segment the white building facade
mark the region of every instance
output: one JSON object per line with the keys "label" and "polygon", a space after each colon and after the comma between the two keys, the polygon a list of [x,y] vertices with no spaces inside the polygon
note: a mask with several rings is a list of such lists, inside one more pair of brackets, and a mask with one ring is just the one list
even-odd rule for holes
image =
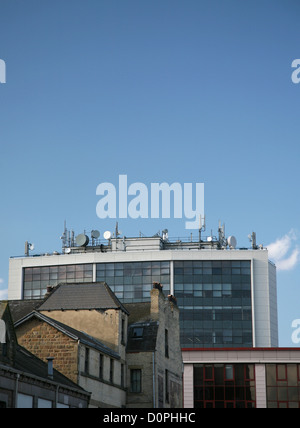
{"label": "white building facade", "polygon": [[204,246],[197,243],[167,242],[161,237],[149,238],[111,239],[107,246],[74,247],[61,254],[20,257],[10,259],[9,276],[9,300],[43,298],[49,285],[54,286],[62,282],[92,282],[105,281],[123,303],[147,301],[153,282],[160,282],[164,287],[164,293],[176,296],[181,313],[181,340],[183,348],[262,347],[278,347],[278,339],[276,267],[268,260],[268,251],[264,249],[219,249],[216,241]]}

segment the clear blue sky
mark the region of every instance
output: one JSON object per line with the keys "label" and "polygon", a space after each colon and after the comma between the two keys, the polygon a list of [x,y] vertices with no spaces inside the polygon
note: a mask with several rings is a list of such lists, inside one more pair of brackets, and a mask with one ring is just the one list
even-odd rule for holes
{"label": "clear blue sky", "polygon": [[[37,252],[60,250],[64,219],[78,233],[95,228],[103,231],[114,227],[114,220],[101,221],[96,215],[96,186],[105,181],[117,184],[119,174],[127,174],[129,182],[205,183],[205,207],[208,228],[216,232],[219,218],[225,222],[227,233],[237,236],[239,246],[249,246],[247,235],[256,230],[259,243],[274,245],[281,269],[278,273],[280,340],[281,346],[291,346],[292,321],[300,318],[300,269],[298,249],[300,242],[299,160],[300,156],[300,86],[292,83],[292,61],[300,57],[300,0],[82,0],[0,0],[0,57],[7,65],[7,84],[0,84],[0,164],[1,207],[0,290],[7,289],[9,256],[23,254],[25,240],[35,243]],[[143,233],[149,236],[168,226],[171,236],[187,235],[183,220],[128,220],[120,222],[120,227],[127,236]],[[278,255],[275,242],[282,239],[278,244],[285,251]]]}

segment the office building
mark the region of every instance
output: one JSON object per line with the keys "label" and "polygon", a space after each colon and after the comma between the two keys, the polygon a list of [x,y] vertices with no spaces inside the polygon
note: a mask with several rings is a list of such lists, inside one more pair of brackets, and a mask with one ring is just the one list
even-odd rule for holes
{"label": "office building", "polygon": [[[239,367],[239,353],[262,349],[273,349],[276,354],[278,347],[277,289],[276,278],[276,266],[268,259],[268,250],[256,244],[256,234],[251,235],[251,248],[238,248],[235,237],[225,237],[224,228],[219,227],[218,236],[203,237],[200,229],[198,239],[170,239],[166,230],[160,235],[148,238],[144,237],[132,238],[120,237],[117,228],[114,235],[108,232],[104,234],[105,240],[99,240],[99,234],[92,230],[90,239],[86,234],[75,237],[74,232],[69,233],[66,228],[62,237],[63,244],[61,253],[46,254],[33,256],[28,249],[25,257],[10,258],[9,299],[39,299],[43,297],[48,285],[54,286],[61,282],[106,282],[123,304],[149,301],[149,292],[154,281],[163,284],[165,293],[176,296],[180,313],[180,332],[184,366],[184,406],[209,407],[253,407],[283,405],[280,400],[269,400],[267,387],[271,386],[266,383],[265,400],[259,396],[260,387],[256,382],[271,370],[266,363],[264,372],[255,359],[246,358]],[[196,384],[201,377],[209,382],[209,369],[216,379],[223,372],[223,384],[214,387],[224,389],[224,394],[215,389],[209,399],[201,395],[201,389],[206,387]],[[300,364],[300,354],[293,354],[292,361],[286,353],[281,359],[277,360],[273,364],[293,364],[293,369]],[[225,358],[223,353],[217,368],[204,351],[215,352],[214,357],[218,358],[222,349],[225,353],[235,351],[237,356],[231,353]],[[231,380],[235,388],[244,388],[244,395],[227,395],[226,387]],[[273,354],[265,354],[271,357],[265,362],[271,364]],[[225,377],[232,375],[231,379]]]}
{"label": "office building", "polygon": [[55,286],[60,283],[89,282],[106,282],[121,302],[126,303],[149,301],[149,293],[154,281],[163,284],[164,293],[174,295],[177,299],[181,314],[181,344],[183,348],[262,347],[278,347],[276,268],[268,259],[268,251],[253,245],[251,249],[236,249],[236,243],[233,237],[226,239],[219,228],[219,238],[210,238],[196,242],[179,240],[174,242],[170,241],[165,230],[163,235],[150,238],[114,238],[108,235],[109,239],[105,242],[92,238],[92,246],[87,235],[80,235],[75,239],[67,239],[68,231],[64,233],[62,253],[48,254],[11,258],[9,276],[9,299],[41,299],[45,294],[48,286]]}

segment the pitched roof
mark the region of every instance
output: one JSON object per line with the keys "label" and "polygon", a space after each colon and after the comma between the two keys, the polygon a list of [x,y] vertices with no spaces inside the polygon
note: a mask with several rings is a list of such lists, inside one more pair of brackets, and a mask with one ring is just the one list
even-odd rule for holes
{"label": "pitched roof", "polygon": [[[49,383],[48,370],[48,365],[44,362],[31,353],[26,349],[20,346],[18,346],[16,354],[14,369],[22,372],[26,375],[27,374],[33,375],[48,381]],[[53,377],[52,381],[68,387],[70,387],[86,395],[90,395],[81,387],[73,382],[55,369],[53,371]]]}
{"label": "pitched roof", "polygon": [[33,299],[31,300],[11,300],[8,302],[12,317],[14,323],[15,323],[33,311],[40,306],[44,299]]}
{"label": "pitched roof", "polygon": [[67,310],[85,310],[100,309],[104,310],[109,309],[119,309],[128,314],[128,312],[114,294],[107,284],[103,282],[99,283],[77,283],[67,284],[63,283],[58,285],[45,301],[41,305],[38,309],[40,311]]}
{"label": "pitched roof", "polygon": [[5,301],[1,302],[0,303],[0,319],[2,319],[4,313],[7,307],[7,302],[3,302]]}
{"label": "pitched roof", "polygon": [[33,318],[36,318],[50,325],[64,334],[77,341],[79,340],[82,344],[86,345],[110,356],[116,359],[120,359],[119,354],[114,351],[95,338],[82,331],[79,331],[71,327],[53,319],[42,314],[36,311],[34,311],[15,323],[15,328],[17,328],[21,325],[25,323]]}

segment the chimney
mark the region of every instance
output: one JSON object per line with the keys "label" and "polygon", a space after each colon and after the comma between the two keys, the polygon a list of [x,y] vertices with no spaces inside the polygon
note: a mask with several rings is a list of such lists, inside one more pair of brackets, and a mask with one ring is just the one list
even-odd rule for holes
{"label": "chimney", "polygon": [[53,362],[54,358],[53,357],[49,357],[47,358],[48,364],[48,375],[47,373],[48,378],[52,380],[54,379],[53,366]]}
{"label": "chimney", "polygon": [[168,298],[169,302],[175,304],[177,307],[177,301],[176,297],[172,295],[168,295]]}
{"label": "chimney", "polygon": [[153,283],[153,288],[150,293],[151,297],[151,317],[153,321],[158,321],[160,317],[160,313],[164,312],[163,311],[165,301],[165,297],[163,291],[162,292],[163,287],[160,283],[156,282]]}
{"label": "chimney", "polygon": [[153,282],[153,289],[157,289],[161,291],[162,293],[163,289],[163,285],[162,285],[158,282]]}
{"label": "chimney", "polygon": [[44,297],[45,299],[49,297],[54,290],[56,288],[53,286],[49,286],[51,285],[47,286],[47,291]]}

